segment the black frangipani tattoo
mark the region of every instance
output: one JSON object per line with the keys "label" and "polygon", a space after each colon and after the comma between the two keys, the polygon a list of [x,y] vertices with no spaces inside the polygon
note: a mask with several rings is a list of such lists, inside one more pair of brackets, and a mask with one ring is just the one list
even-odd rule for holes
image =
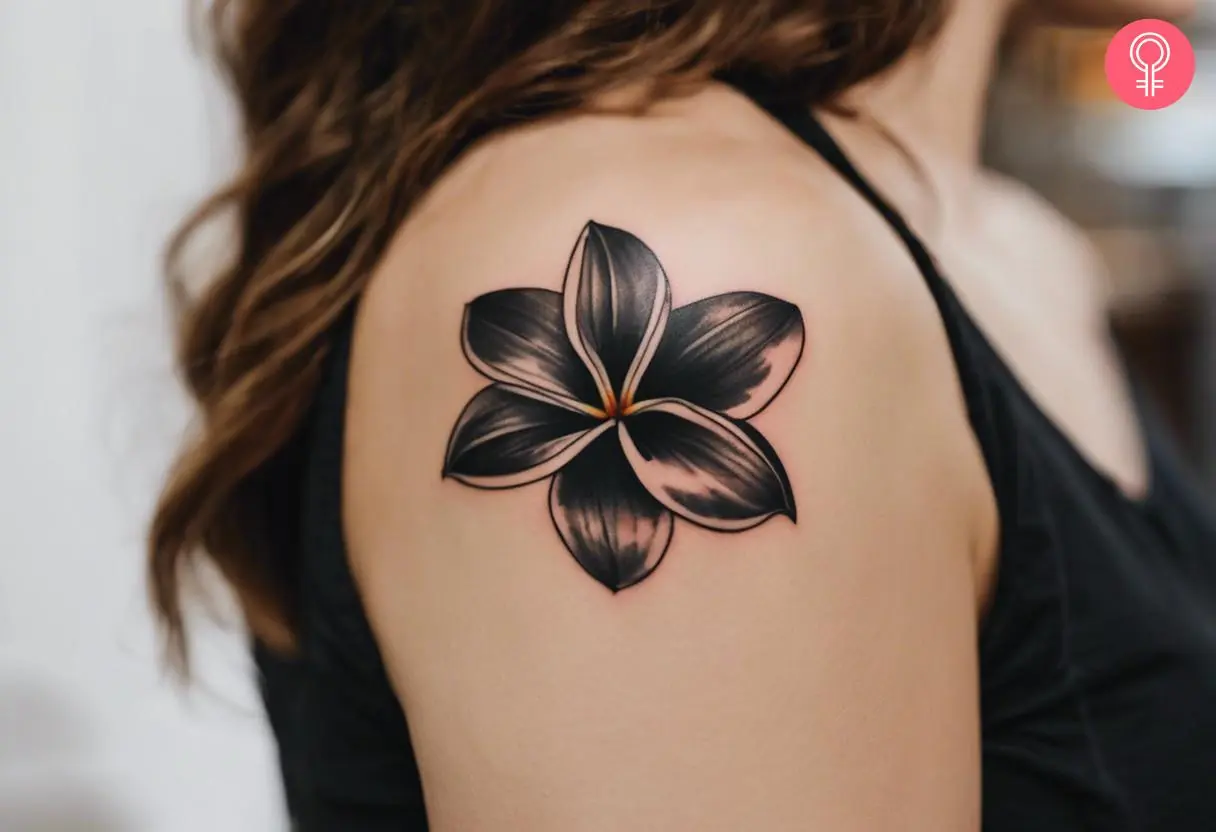
{"label": "black frangipani tattoo", "polygon": [[561,292],[538,288],[508,289],[481,295],[466,306],[462,328],[463,350],[474,369],[493,381],[470,400],[451,433],[443,473],[475,488],[513,488],[552,477],[548,504],[557,533],[584,571],[614,592],[640,582],[658,566],[671,542],[675,516],[710,530],[732,532],[750,529],[778,514],[797,520],[789,477],[771,444],[748,422],[777,396],[795,369],[804,347],[804,324],[797,306],[755,291],[723,293],[672,310],[668,280],[654,252],[629,232],[591,222],[584,228],[574,249]]}

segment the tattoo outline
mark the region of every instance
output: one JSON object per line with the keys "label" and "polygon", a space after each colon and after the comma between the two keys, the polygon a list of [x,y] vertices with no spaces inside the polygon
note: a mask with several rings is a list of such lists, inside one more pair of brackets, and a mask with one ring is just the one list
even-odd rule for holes
{"label": "tattoo outline", "polygon": [[797,522],[791,483],[773,446],[747,421],[766,408],[787,384],[802,356],[806,332],[798,306],[758,292],[725,292],[672,309],[669,281],[655,253],[630,232],[591,221],[583,229],[571,255],[561,292],[542,288],[510,288],[481,295],[466,305],[461,327],[463,353],[473,368],[492,382],[470,399],[450,432],[442,474],[479,489],[511,489],[550,478],[549,513],[559,537],[584,571],[614,593],[639,583],[655,571],[670,546],[676,517],[713,531],[742,532],[781,514]]}

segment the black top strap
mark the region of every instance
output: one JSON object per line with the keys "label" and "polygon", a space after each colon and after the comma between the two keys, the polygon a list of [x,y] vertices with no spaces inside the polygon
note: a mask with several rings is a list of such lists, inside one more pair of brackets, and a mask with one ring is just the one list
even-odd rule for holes
{"label": "black top strap", "polygon": [[991,414],[986,412],[985,399],[978,369],[975,365],[975,352],[992,349],[981,331],[969,325],[970,317],[950,286],[940,272],[935,259],[903,217],[860,172],[838,143],[808,107],[766,101],[763,95],[744,91],[750,98],[824,159],[870,204],[900,238],[925,281],[938,309],[951,349],[972,424],[980,438],[991,475],[995,476],[997,463],[982,426],[991,422]]}
{"label": "black top strap", "polygon": [[941,288],[948,289],[931,254],[903,217],[865,178],[818,118],[808,108],[765,105],[762,99],[754,99],[792,133],[817,152],[865,199],[899,236],[936,296]]}

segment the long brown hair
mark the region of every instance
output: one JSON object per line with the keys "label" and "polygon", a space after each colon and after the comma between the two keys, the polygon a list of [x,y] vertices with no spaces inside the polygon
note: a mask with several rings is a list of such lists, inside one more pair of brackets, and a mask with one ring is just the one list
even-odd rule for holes
{"label": "long brown hair", "polygon": [[[298,430],[316,388],[331,326],[359,295],[391,237],[417,200],[466,146],[501,126],[583,108],[607,90],[644,81],[650,102],[714,79],[755,84],[813,106],[831,103],[843,90],[881,72],[938,29],[941,0],[215,0],[205,16],[211,44],[238,101],[244,140],[243,168],[186,221],[168,248],[168,279],[178,304],[179,366],[201,415],[196,433],[177,458],[151,522],[149,574],[154,605],[166,632],[169,658],[186,667],[182,583],[197,555],[207,556],[235,589],[253,633],[270,646],[287,649],[294,641],[290,584],[273,552],[272,492],[291,488],[290,477],[276,476],[276,462]],[[232,255],[199,292],[191,291],[185,264],[188,245],[216,218],[235,222]]]}

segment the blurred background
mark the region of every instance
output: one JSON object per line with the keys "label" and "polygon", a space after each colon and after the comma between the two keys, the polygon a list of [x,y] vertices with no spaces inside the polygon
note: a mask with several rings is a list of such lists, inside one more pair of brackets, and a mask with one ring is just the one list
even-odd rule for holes
{"label": "blurred background", "polygon": [[[0,832],[263,832],[284,828],[273,752],[259,711],[240,635],[206,621],[198,622],[198,682],[187,696],[161,678],[141,581],[143,524],[164,466],[189,416],[173,382],[158,273],[160,245],[175,222],[231,166],[235,143],[223,96],[190,51],[183,1],[0,0],[0,472]],[[1112,322],[1126,354],[1189,452],[1216,483],[1216,148],[1216,0],[1207,0],[1200,18],[1187,28],[1198,55],[1198,76],[1184,100],[1161,112],[1144,112],[1121,105],[1108,91],[1101,66],[1111,31],[1039,30],[1010,43],[995,84],[986,153],[989,163],[1030,183],[1088,231],[1107,262],[1116,303]]]}
{"label": "blurred background", "polygon": [[221,92],[194,57],[188,38],[185,0],[0,0],[0,455],[0,832],[271,832],[285,828],[272,749],[266,735],[240,636],[200,621],[198,683],[187,696],[163,680],[142,584],[142,528],[167,461],[189,416],[172,376],[158,268],[162,242],[180,217],[233,163],[232,124]]}
{"label": "blurred background", "polygon": [[1178,103],[1159,111],[1141,111],[1122,104],[1110,90],[1104,74],[1104,55],[1114,31],[1040,28],[1011,39],[993,89],[985,152],[989,164],[1031,185],[1087,231],[1106,264],[1114,298],[1112,315],[1115,334],[1131,367],[1209,482],[1216,483],[1216,278],[1216,0],[1201,0],[1199,16],[1184,27],[1196,51],[1197,74],[1190,90]]}

